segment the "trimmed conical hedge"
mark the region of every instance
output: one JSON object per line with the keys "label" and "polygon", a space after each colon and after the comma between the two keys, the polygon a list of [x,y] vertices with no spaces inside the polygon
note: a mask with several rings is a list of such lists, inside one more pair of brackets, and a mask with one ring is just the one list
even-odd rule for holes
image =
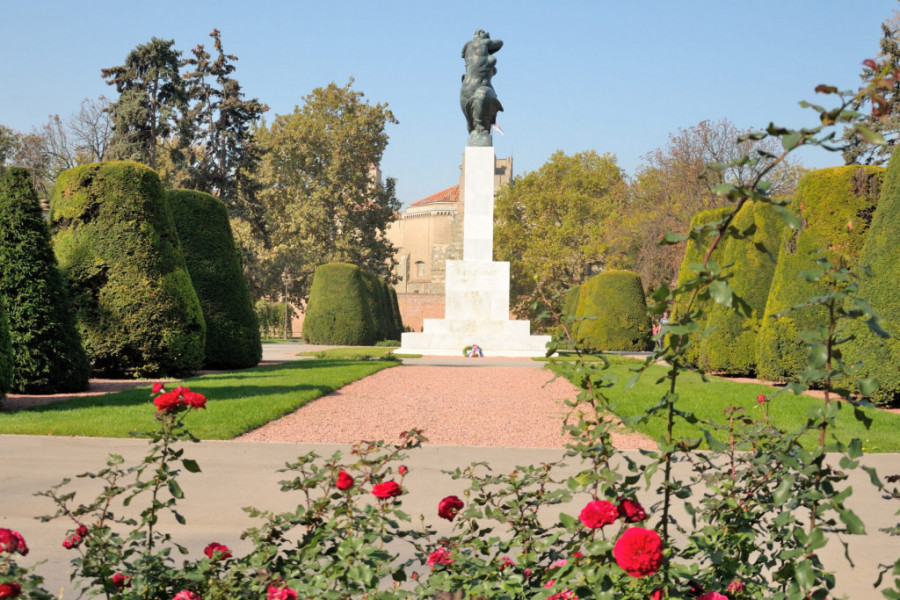
{"label": "trimmed conical hedge", "polygon": [[404,326],[399,306],[398,297],[395,289],[393,285],[387,283],[387,288],[390,295],[392,317],[395,329],[398,337],[392,339],[400,340],[400,336],[404,331]]}
{"label": "trimmed conical hedge", "polygon": [[308,343],[317,344],[360,345],[372,345],[376,340],[376,328],[370,307],[370,299],[365,278],[358,266],[344,263],[331,263],[317,267],[314,276],[303,326],[303,336]]}
{"label": "trimmed conical hedge", "polygon": [[755,232],[746,239],[729,238],[718,260],[724,265],[731,264],[729,282],[735,294],[750,306],[751,315],[747,318],[734,310],[715,303],[710,304],[705,327],[716,327],[700,341],[698,363],[704,369],[731,375],[750,375],[756,372],[757,339],[774,271],[784,224],[771,205],[759,202],[745,204],[732,221],[732,226],[742,232],[756,226]]}
{"label": "trimmed conical hedge", "polygon": [[806,344],[799,337],[800,333],[825,324],[824,312],[818,308],[809,308],[774,317],[776,313],[799,304],[824,291],[821,283],[808,282],[800,275],[804,271],[813,269],[820,250],[825,249],[829,256],[842,255],[849,267],[856,265],[880,191],[884,168],[869,166],[847,166],[818,170],[807,174],[799,183],[790,209],[801,218],[801,230],[784,229],[778,263],[772,281],[758,342],[757,372],[761,378],[775,381],[794,380],[806,366]]}
{"label": "trimmed conical hedge", "polygon": [[201,307],[180,250],[177,234],[159,177],[146,166],[129,161],[87,164],[64,172],[58,178],[51,204],[52,221],[55,228],[54,243],[60,267],[68,276],[80,332],[97,375],[115,377],[181,376],[200,368],[204,360],[205,330]]}
{"label": "trimmed conical hedge", "polygon": [[872,401],[882,404],[900,404],[900,336],[900,281],[900,238],[896,229],[900,221],[900,153],[894,152],[886,171],[881,195],[860,254],[859,264],[871,266],[874,276],[860,279],[858,296],[866,299],[883,320],[882,327],[895,337],[883,339],[872,334],[865,325],[856,322],[850,330],[857,336],[845,346],[845,360],[851,364],[861,360],[863,364],[862,376],[875,377],[881,386],[871,397]]}
{"label": "trimmed conical hedge", "polygon": [[167,199],[190,276],[201,305],[206,326],[205,367],[215,369],[245,368],[257,365],[262,357],[260,330],[247,282],[241,263],[240,251],[235,245],[226,207],[221,201],[209,194],[188,190],[172,190],[167,192]]}
{"label": "trimmed conical hedge", "polygon": [[593,350],[608,351],[639,351],[648,350],[651,346],[651,325],[640,277],[635,273],[630,271],[608,270],[593,277],[582,285],[576,315],[581,320],[577,330],[577,340],[580,345]]}
{"label": "trimmed conical hedge", "polygon": [[12,378],[10,390],[14,392],[44,394],[82,391],[88,388],[91,369],[76,327],[71,305],[51,247],[49,230],[40,208],[37,196],[32,186],[30,173],[24,168],[9,168],[0,178],[0,295],[5,299],[12,353]]}
{"label": "trimmed conical hedge", "polygon": [[6,309],[2,298],[0,298],[0,408],[2,408],[2,400],[10,390],[12,378],[12,349],[10,340]]}

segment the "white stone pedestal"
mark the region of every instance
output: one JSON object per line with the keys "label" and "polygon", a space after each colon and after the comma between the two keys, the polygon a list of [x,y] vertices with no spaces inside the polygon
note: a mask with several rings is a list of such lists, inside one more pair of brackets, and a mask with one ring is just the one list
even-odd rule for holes
{"label": "white stone pedestal", "polygon": [[402,333],[399,353],[439,356],[462,356],[464,347],[476,344],[482,348],[485,357],[531,357],[544,356],[550,335],[531,336],[529,320],[509,320],[509,262],[493,262],[493,246],[494,154],[492,147],[467,147],[465,151],[465,194],[463,230],[463,261],[447,261],[445,315],[445,319],[425,319],[421,333]]}

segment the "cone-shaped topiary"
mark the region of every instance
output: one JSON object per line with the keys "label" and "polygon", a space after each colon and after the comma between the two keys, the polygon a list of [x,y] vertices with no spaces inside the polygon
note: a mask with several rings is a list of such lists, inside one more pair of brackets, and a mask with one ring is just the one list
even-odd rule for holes
{"label": "cone-shaped topiary", "polygon": [[27,170],[22,168],[10,168],[0,178],[0,296],[4,297],[7,310],[12,357],[12,371],[11,392],[44,394],[81,391],[88,389],[91,368],[77,330],[71,304],[50,243],[50,234]]}
{"label": "cone-shaped topiary", "polygon": [[[582,285],[576,315],[581,320],[578,327],[577,338],[579,344],[587,348],[604,351],[642,351],[651,348],[651,325],[640,277],[636,273],[629,271],[608,270],[593,277]],[[596,317],[589,320],[585,317]]]}
{"label": "cone-shaped topiary", "polygon": [[399,340],[401,335],[404,330],[404,327],[400,310],[397,293],[393,285],[387,284],[388,291],[390,295],[392,317],[395,329],[398,337],[394,339]]}
{"label": "cone-shaped topiary", "polygon": [[859,361],[863,363],[862,376],[875,377],[881,386],[870,398],[878,404],[900,404],[900,324],[900,242],[896,227],[900,221],[900,153],[894,152],[886,171],[880,198],[859,257],[859,265],[870,265],[874,276],[860,278],[858,295],[868,301],[873,308],[883,319],[882,325],[893,337],[885,339],[875,336],[863,323],[855,322],[849,331],[857,336],[845,346],[844,360],[851,364]]}
{"label": "cone-shaped topiary", "polygon": [[750,308],[751,314],[748,318],[730,308],[711,302],[705,326],[716,328],[700,341],[698,363],[704,369],[731,375],[750,375],[756,372],[757,339],[775,266],[784,224],[771,205],[760,202],[753,202],[744,205],[732,222],[732,226],[743,232],[755,227],[755,231],[746,239],[729,238],[718,260],[723,265],[734,265],[727,270],[732,276],[729,280],[732,289]]}
{"label": "cone-shaped topiary", "polygon": [[5,305],[1,296],[0,299],[0,408],[2,408],[2,400],[10,390],[12,378],[12,351]]}
{"label": "cone-shaped topiary", "polygon": [[179,247],[178,239],[159,176],[145,165],[127,161],[87,164],[64,172],[58,178],[51,204],[55,248],[61,269],[68,275],[79,328],[96,373],[103,376],[122,377],[180,376],[200,368],[204,362],[205,326],[200,305]]}
{"label": "cone-shaped topiary", "polygon": [[806,366],[806,343],[799,337],[801,332],[825,325],[824,311],[818,308],[807,308],[776,317],[776,313],[801,303],[823,291],[823,283],[807,282],[800,273],[813,268],[822,248],[832,260],[840,255],[845,266],[855,267],[879,195],[884,168],[869,166],[846,166],[819,170],[807,174],[799,183],[790,209],[801,218],[802,226],[800,230],[785,229],[782,236],[781,247],[766,306],[764,319],[758,338],[757,372],[761,378],[776,381],[795,379]]}
{"label": "cone-shaped topiary", "polygon": [[[712,236],[705,236],[698,243],[691,239],[687,241],[684,258],[680,267],[676,284],[680,286],[697,276],[697,272],[689,267],[693,264],[701,264],[709,247],[713,240]],[[722,219],[729,211],[734,210],[732,206],[709,209],[696,213],[691,220],[690,228],[708,224]],[[708,319],[709,311],[714,303],[708,296],[698,296],[691,305],[691,311],[699,316],[694,317],[703,327]],[[693,292],[689,292],[678,296],[672,308],[672,313],[670,320],[674,322],[686,312]],[[687,348],[685,357],[692,362],[697,362],[699,358],[699,341],[695,341]],[[722,251],[721,242],[711,256],[711,260],[717,261]]]}
{"label": "cone-shaped topiary", "polygon": [[360,345],[372,345],[376,340],[376,327],[373,321],[369,294],[364,274],[356,265],[341,263],[331,263],[317,267],[314,275],[303,326],[303,336],[308,343],[317,344]]}
{"label": "cone-shaped topiary", "polygon": [[211,195],[202,192],[187,190],[167,191],[167,198],[193,285],[201,305],[206,326],[205,367],[216,369],[246,368],[257,365],[263,356],[259,326],[241,261],[240,253],[234,242],[227,211],[223,203]]}
{"label": "cone-shaped topiary", "polygon": [[382,280],[369,272],[362,271],[363,278],[367,294],[367,304],[374,327],[374,340],[394,339],[393,320],[388,301],[388,293]]}

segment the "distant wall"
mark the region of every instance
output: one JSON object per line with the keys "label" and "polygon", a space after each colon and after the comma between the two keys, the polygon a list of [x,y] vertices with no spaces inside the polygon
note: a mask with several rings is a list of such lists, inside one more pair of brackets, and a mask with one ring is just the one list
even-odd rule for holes
{"label": "distant wall", "polygon": [[444,319],[445,297],[443,294],[398,294],[398,302],[403,322],[403,324],[415,331],[422,331],[423,319],[428,318]]}

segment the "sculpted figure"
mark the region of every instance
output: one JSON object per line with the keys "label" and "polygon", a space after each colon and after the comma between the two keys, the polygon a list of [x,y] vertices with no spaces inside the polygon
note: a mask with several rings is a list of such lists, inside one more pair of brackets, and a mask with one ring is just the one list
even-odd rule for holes
{"label": "sculpted figure", "polygon": [[502,106],[491,83],[491,78],[497,72],[494,54],[502,48],[503,42],[499,40],[492,40],[487,32],[479,29],[475,31],[473,39],[465,44],[462,51],[462,57],[465,61],[466,71],[462,78],[460,97],[461,108],[466,117],[469,136],[467,146],[492,146],[490,130],[495,123],[497,112],[502,111]]}

